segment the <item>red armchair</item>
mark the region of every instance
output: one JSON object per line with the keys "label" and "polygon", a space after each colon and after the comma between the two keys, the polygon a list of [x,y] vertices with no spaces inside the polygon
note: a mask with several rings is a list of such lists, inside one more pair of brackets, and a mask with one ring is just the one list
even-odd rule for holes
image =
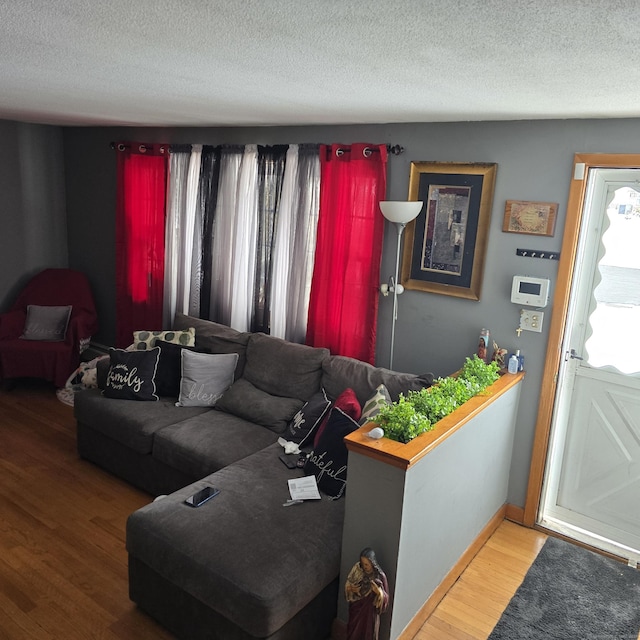
{"label": "red armchair", "polygon": [[[98,330],[97,316],[91,289],[84,273],[69,269],[50,268],[40,272],[29,281],[9,311],[0,315],[0,379],[31,377],[49,380],[58,388],[63,387],[71,374],[78,367],[82,350],[88,346],[90,339]],[[57,341],[37,340],[28,340],[20,337],[24,332],[28,305],[49,306],[72,306],[64,340]]]}

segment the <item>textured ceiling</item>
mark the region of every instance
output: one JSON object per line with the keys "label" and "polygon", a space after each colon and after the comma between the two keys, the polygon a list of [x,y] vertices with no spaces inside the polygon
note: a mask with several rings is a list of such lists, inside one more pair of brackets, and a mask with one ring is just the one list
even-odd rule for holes
{"label": "textured ceiling", "polygon": [[255,0],[0,0],[0,118],[44,123],[78,125],[154,125],[195,126],[333,124],[565,118],[640,117],[640,2],[617,0]]}

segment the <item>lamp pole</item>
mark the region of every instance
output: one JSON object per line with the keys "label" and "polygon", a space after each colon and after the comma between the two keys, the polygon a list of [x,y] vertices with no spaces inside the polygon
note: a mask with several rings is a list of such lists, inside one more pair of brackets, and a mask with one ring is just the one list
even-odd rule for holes
{"label": "lamp pole", "polygon": [[398,300],[398,296],[401,291],[398,291],[399,265],[400,261],[401,239],[406,223],[396,222],[395,224],[397,228],[397,249],[396,258],[395,277],[392,284],[393,294],[393,310],[390,351],[389,369],[393,369],[394,348],[395,338],[395,326],[397,318]]}

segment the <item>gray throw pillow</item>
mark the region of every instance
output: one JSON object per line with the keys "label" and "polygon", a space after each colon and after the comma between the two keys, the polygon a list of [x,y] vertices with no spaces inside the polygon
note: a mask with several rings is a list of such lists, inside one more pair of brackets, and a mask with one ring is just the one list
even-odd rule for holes
{"label": "gray throw pillow", "polygon": [[180,394],[176,406],[205,407],[213,407],[223,394],[233,383],[235,370],[238,360],[238,354],[216,354],[198,353],[183,349],[181,356],[182,365],[181,370]]}
{"label": "gray throw pillow", "polygon": [[27,305],[27,315],[24,330],[21,338],[28,340],[51,341],[64,341],[72,309],[72,305],[64,306],[49,306]]}
{"label": "gray throw pillow", "polygon": [[251,334],[237,331],[225,325],[183,314],[176,312],[173,327],[177,330],[194,327],[196,334],[196,346],[198,350],[217,354],[237,353],[239,357],[235,372],[235,379],[242,377],[245,364],[246,347]]}

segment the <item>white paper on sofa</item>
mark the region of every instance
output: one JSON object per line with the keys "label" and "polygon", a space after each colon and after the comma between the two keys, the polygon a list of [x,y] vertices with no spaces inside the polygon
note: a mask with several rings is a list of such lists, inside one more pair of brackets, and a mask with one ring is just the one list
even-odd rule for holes
{"label": "white paper on sofa", "polygon": [[291,499],[295,500],[320,499],[321,497],[317,485],[316,479],[314,475],[312,475],[299,478],[289,479],[288,482]]}

